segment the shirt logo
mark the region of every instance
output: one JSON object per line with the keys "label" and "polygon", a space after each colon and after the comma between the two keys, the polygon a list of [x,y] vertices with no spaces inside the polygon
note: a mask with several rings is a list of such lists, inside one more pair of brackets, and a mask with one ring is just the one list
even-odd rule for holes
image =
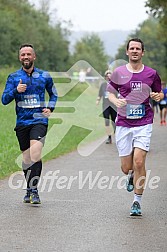
{"label": "shirt logo", "polygon": [[130,77],[128,76],[121,76],[121,79],[128,79]]}
{"label": "shirt logo", "polygon": [[131,81],[130,83],[132,92],[133,91],[137,91],[141,92],[142,90],[142,82],[140,81]]}

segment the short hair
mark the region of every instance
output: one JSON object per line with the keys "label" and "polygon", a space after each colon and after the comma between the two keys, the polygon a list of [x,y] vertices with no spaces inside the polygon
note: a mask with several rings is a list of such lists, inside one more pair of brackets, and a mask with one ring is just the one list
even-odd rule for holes
{"label": "short hair", "polygon": [[28,43],[23,43],[25,44],[21,44],[19,50],[20,50],[25,47],[32,47],[30,48],[34,49],[33,45]]}
{"label": "short hair", "polygon": [[112,74],[110,70],[106,70],[104,75],[105,77],[109,74]]}
{"label": "short hair", "polygon": [[144,44],[142,40],[138,38],[133,38],[129,40],[127,44],[127,51],[129,49],[129,45],[131,41],[138,42],[140,42],[142,47],[142,51],[144,51]]}

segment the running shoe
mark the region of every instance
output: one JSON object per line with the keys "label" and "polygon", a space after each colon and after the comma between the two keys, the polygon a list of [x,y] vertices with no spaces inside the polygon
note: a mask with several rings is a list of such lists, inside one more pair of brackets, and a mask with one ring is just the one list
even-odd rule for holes
{"label": "running shoe", "polygon": [[41,204],[41,202],[39,196],[37,188],[36,190],[32,190],[30,196],[30,203],[33,204]]}
{"label": "running shoe", "polygon": [[142,216],[141,209],[139,202],[135,201],[134,201],[131,208],[130,216]]}
{"label": "running shoe", "polygon": [[26,189],[27,191],[25,196],[23,200],[24,203],[30,203],[30,199],[31,189]]}
{"label": "running shoe", "polygon": [[112,139],[108,137],[107,141],[106,139],[106,144],[112,144]]}
{"label": "running shoe", "polygon": [[133,170],[132,172],[128,174],[126,184],[126,188],[128,192],[130,192],[134,190],[133,177]]}

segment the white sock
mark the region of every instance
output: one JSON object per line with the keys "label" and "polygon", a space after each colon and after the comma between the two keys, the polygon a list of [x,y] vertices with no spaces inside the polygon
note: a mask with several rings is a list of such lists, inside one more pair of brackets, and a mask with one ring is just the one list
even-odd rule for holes
{"label": "white sock", "polygon": [[141,206],[141,201],[142,195],[140,194],[136,194],[135,192],[134,197],[134,201],[133,202],[137,201]]}
{"label": "white sock", "polygon": [[127,175],[131,175],[132,174],[133,176],[134,171],[133,170],[129,170]]}

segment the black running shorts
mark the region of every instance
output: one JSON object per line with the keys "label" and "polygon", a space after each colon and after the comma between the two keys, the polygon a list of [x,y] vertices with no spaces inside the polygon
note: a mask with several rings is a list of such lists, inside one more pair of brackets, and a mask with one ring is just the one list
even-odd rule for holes
{"label": "black running shorts", "polygon": [[110,125],[110,121],[111,119],[114,123],[116,118],[117,113],[116,112],[113,108],[109,106],[107,109],[103,110],[103,116],[105,120],[105,126],[109,126]]}
{"label": "black running shorts", "polygon": [[48,126],[43,124],[32,124],[34,125],[22,126],[16,126],[14,130],[16,131],[16,135],[19,143],[20,149],[22,151],[24,151],[30,148],[30,140],[36,140],[41,141],[44,145],[45,139],[45,137],[47,133],[47,130]]}

